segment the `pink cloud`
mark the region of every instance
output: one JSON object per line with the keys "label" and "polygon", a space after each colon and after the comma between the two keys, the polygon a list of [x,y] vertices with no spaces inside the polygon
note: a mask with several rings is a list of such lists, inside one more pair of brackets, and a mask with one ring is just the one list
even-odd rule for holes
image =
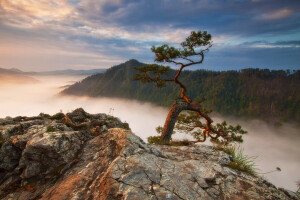
{"label": "pink cloud", "polygon": [[262,18],[269,20],[273,20],[285,18],[289,16],[293,13],[292,10],[284,8],[284,9],[277,10],[277,11],[265,14],[262,15]]}

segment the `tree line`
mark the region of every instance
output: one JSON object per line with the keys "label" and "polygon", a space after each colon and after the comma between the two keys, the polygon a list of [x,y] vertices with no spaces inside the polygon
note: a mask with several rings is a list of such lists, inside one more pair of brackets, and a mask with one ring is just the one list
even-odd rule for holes
{"label": "tree line", "polygon": [[[300,70],[288,71],[290,70],[276,70],[249,68],[236,71],[218,71],[202,70],[190,71],[186,70],[181,72],[180,81],[188,86],[186,93],[189,97],[198,101],[203,101],[202,104],[206,109],[210,109],[221,114],[239,117],[257,118],[275,122],[293,121],[300,122]],[[150,102],[162,106],[171,106],[176,98],[180,98],[180,87],[175,84],[168,84],[164,87],[158,89],[152,86],[156,83],[143,84],[131,78],[138,72],[133,67],[140,67],[146,65],[135,60],[131,60],[108,69],[105,73],[90,76],[83,80],[74,84],[61,93],[79,95],[114,97],[132,99]],[[176,70],[170,69],[169,76],[175,76]]]}

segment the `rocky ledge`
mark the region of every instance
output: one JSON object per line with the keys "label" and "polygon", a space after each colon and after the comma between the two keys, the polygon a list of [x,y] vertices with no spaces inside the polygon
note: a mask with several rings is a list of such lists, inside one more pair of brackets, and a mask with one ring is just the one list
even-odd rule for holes
{"label": "rocky ledge", "polygon": [[12,200],[42,199],[65,200],[70,199],[74,200],[93,199],[126,199],[130,200],[139,199],[206,199],[298,199],[294,194],[284,190],[280,190],[262,178],[253,176],[227,167],[232,158],[228,155],[209,146],[183,146],[179,147],[167,146],[147,145],[137,136],[129,130],[128,124],[122,123],[119,119],[103,114],[90,115],[81,109],[77,109],[73,112],[65,115],[61,113],[54,116],[41,114],[37,117],[21,117],[0,119],[0,199]]}

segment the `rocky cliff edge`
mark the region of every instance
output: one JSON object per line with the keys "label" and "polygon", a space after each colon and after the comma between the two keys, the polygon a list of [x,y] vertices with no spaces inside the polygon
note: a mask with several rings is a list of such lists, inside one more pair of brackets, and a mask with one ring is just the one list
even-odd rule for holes
{"label": "rocky cliff edge", "polygon": [[278,189],[273,185],[260,177],[256,177],[227,167],[232,158],[224,152],[216,150],[212,147],[203,145],[199,146],[167,146],[147,145],[137,136],[129,130],[128,124],[122,122],[117,118],[103,114],[90,115],[81,109],[77,109],[71,113],[65,115],[61,113],[54,116],[42,114],[36,117],[21,117],[0,119],[0,199],[11,200],[48,199],[46,200],[124,199],[132,200],[137,199],[147,200],[164,199],[208,199],[298,199],[293,193]]}

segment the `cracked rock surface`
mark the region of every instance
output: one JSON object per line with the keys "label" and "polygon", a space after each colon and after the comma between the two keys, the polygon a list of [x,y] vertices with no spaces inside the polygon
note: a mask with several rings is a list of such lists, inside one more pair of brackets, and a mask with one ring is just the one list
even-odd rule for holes
{"label": "cracked rock surface", "polygon": [[[75,130],[58,121],[35,119],[40,121],[18,128],[11,128],[15,125],[20,127],[19,123],[10,123],[9,119],[0,121],[0,132],[5,134],[7,139],[1,143],[0,160],[0,199],[10,200],[49,199],[57,200],[110,199],[142,200],[171,199],[202,199],[206,200],[215,199],[297,199],[296,196],[284,190],[280,190],[265,180],[227,167],[231,161],[231,157],[222,151],[218,151],[209,146],[182,146],[178,147],[170,146],[147,145],[137,136],[130,131],[119,128],[111,128],[107,131],[96,134],[86,130]],[[110,127],[122,123],[118,121],[106,122],[112,118],[105,118],[98,113],[91,121],[95,124]],[[91,118],[90,114],[81,111],[81,115],[71,114],[69,118],[78,123],[86,122]],[[48,126],[55,127],[53,132],[46,132]],[[16,129],[17,133],[11,131]]]}

